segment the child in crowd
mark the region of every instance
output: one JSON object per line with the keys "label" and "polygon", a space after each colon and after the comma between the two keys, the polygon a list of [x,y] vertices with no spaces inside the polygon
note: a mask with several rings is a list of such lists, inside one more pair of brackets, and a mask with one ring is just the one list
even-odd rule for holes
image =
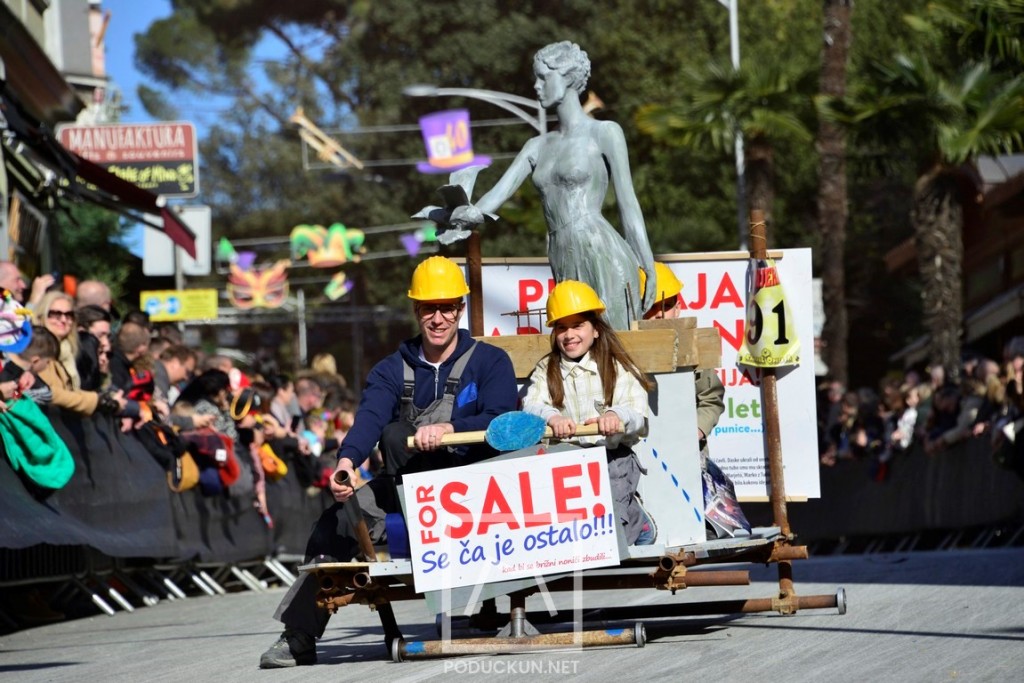
{"label": "child in crowd", "polygon": [[[601,446],[607,449],[608,468],[616,517],[630,545],[654,544],[657,533],[653,518],[643,508],[636,492],[642,470],[632,448],[647,432],[648,392],[653,385],[628,355],[615,332],[602,316],[605,306],[590,285],[567,279],[554,287],[547,301],[547,325],[551,328],[551,352],[540,361],[531,375],[529,388],[523,403],[523,410],[544,418],[555,437],[584,446]],[[597,423],[600,437],[574,437],[578,425]]]}
{"label": "child in crowd", "polygon": [[[56,361],[59,355],[59,343],[54,335],[44,328],[36,328],[27,347],[19,353],[9,353],[8,358],[11,365],[20,369],[23,374],[34,378],[30,386],[21,393],[40,405],[46,405],[53,401],[53,395],[48,385],[39,376],[44,373],[51,362]],[[11,368],[5,368],[0,374],[1,382],[5,373]]]}
{"label": "child in crowd", "polygon": [[906,452],[913,442],[918,419],[918,406],[920,402],[920,390],[918,386],[903,385],[900,390],[903,404],[903,408],[896,419],[896,428],[890,436],[891,440],[891,447],[898,452]]}

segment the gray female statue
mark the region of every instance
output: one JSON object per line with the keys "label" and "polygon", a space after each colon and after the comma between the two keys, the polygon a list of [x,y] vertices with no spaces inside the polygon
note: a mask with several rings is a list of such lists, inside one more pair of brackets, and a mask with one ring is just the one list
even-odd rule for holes
{"label": "gray female statue", "polygon": [[[624,135],[618,123],[594,120],[584,113],[580,100],[590,74],[590,60],[578,45],[565,40],[542,48],[534,57],[535,89],[543,108],[556,107],[559,129],[530,139],[498,182],[467,211],[457,211],[450,222],[455,229],[482,222],[485,214],[495,213],[530,174],[539,192],[548,228],[548,255],[554,277],[557,282],[570,279],[586,282],[593,287],[607,307],[607,317],[613,328],[624,330],[654,304],[653,287],[641,296],[639,269],[645,270],[648,282],[654,282],[654,263],[642,213],[633,187]],[[601,214],[610,179],[615,189],[624,239]]]}

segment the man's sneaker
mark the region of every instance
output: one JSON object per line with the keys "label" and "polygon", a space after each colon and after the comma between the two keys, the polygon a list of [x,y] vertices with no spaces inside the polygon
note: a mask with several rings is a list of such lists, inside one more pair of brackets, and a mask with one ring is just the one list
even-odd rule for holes
{"label": "man's sneaker", "polygon": [[314,637],[296,629],[286,629],[279,638],[260,658],[260,669],[284,668],[316,664],[317,660]]}
{"label": "man's sneaker", "polygon": [[638,546],[654,544],[657,536],[657,527],[653,517],[645,508],[642,503],[642,500],[638,494],[634,494],[635,500],[640,510],[641,526],[641,532],[634,544]]}

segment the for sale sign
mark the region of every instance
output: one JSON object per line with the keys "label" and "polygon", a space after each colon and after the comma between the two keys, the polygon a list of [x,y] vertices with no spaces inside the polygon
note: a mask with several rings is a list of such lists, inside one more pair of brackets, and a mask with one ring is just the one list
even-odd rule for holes
{"label": "for sale sign", "polygon": [[62,125],[57,128],[58,139],[65,148],[103,167],[109,172],[155,194],[171,197],[193,197],[199,192],[197,141],[194,124],[186,122],[161,122],[159,123],[92,125]]}
{"label": "for sale sign", "polygon": [[604,448],[584,448],[422,473],[405,475],[403,482],[406,514],[416,591],[424,592],[619,564],[618,543]]}

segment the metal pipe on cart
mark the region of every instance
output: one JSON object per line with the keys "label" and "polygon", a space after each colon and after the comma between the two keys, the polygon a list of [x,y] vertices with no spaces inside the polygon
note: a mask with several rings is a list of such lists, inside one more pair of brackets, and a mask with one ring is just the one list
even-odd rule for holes
{"label": "metal pipe on cart", "polygon": [[631,645],[641,648],[646,644],[646,630],[643,623],[635,623],[632,628],[619,628],[585,631],[542,634],[513,637],[462,638],[455,640],[415,641],[395,640],[391,647],[393,661],[398,662],[415,659],[427,659],[456,656],[490,654],[503,654],[519,652],[535,652],[564,649],[568,646],[581,647],[601,647]]}
{"label": "metal pipe on cart", "polygon": [[[360,553],[366,562],[377,562],[377,555],[357,498],[354,491],[352,496],[343,504],[343,508],[348,516],[353,528],[360,549]],[[385,600],[374,604],[385,633],[385,642],[389,648],[402,637],[390,603]],[[348,472],[344,470],[338,470],[334,476],[334,480],[341,485],[351,485]],[[365,573],[366,586],[369,582],[369,572]],[[353,576],[353,584],[357,583]]]}
{"label": "metal pipe on cart", "polygon": [[[776,368],[772,367],[763,368],[761,384],[762,411],[770,479],[770,496],[775,524],[779,529],[785,542],[792,540],[786,504],[784,474],[779,417]],[[767,231],[763,210],[755,209],[750,212],[750,259],[759,260],[767,260]],[[792,565],[790,560],[779,560],[778,565],[780,598],[785,599],[795,595],[792,577]],[[797,609],[799,605],[792,605],[792,609]]]}

